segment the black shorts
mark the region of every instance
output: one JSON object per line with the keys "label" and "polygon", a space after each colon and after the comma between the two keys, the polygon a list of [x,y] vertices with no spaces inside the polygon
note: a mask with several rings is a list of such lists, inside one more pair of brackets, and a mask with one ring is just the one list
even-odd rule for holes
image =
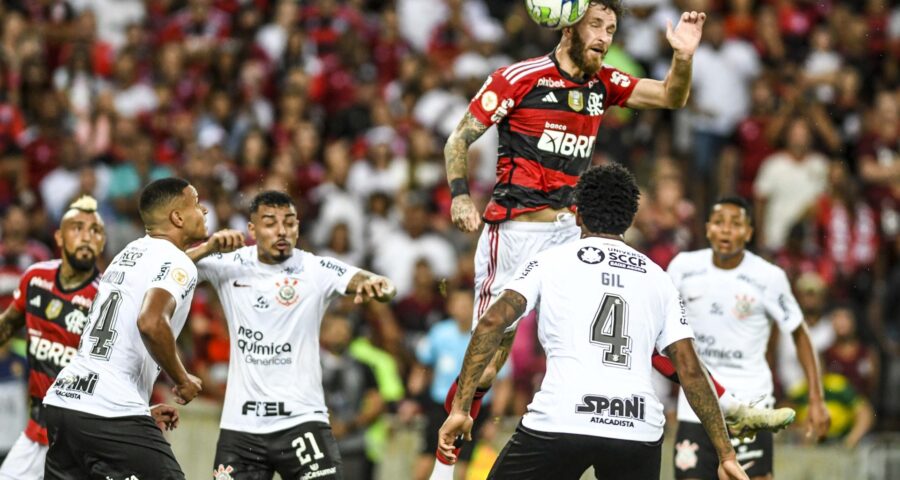
{"label": "black shorts", "polygon": [[[434,455],[438,446],[438,436],[439,430],[448,416],[443,403],[439,404],[436,402],[430,401],[423,407],[426,419],[426,424],[423,432],[424,438],[423,446],[420,453]],[[477,439],[476,435],[483,424],[490,415],[490,404],[483,404],[478,416],[474,421],[472,431],[473,439]],[[459,456],[459,461],[466,462],[470,461],[473,455],[476,442],[465,441],[462,444]]]}
{"label": "black shorts", "polygon": [[501,452],[487,479],[508,480],[548,479],[559,480],[578,480],[589,467],[593,466],[596,478],[623,480],[643,480],[660,477],[662,437],[656,442],[639,442],[584,435],[542,432],[529,429],[520,423],[512,437]]}
{"label": "black shorts", "polygon": [[185,476],[175,458],[170,446],[150,416],[102,417],[47,405],[44,410],[49,438],[49,448],[46,459],[45,479],[50,480],[126,479],[131,478],[169,480],[184,480]]}
{"label": "black shorts", "polygon": [[[689,479],[718,480],[717,470],[719,465],[718,455],[702,424],[682,421],[678,425],[674,455],[675,479]],[[753,442],[747,442],[736,439],[732,440],[738,461],[750,477],[765,476],[773,472],[773,434],[769,432],[758,432]]]}
{"label": "black shorts", "polygon": [[308,422],[281,431],[264,434],[254,434],[222,429],[218,441],[214,464],[214,472],[231,475],[222,477],[237,480],[271,480],[276,471],[284,479],[308,479],[339,480],[343,478],[342,464],[336,441],[328,424],[321,422]]}

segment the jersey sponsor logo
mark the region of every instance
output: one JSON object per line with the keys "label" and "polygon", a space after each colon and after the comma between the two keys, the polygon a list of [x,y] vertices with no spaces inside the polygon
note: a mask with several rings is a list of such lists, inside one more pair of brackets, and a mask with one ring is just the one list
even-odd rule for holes
{"label": "jersey sponsor logo", "polygon": [[55,298],[50,301],[45,310],[45,315],[48,320],[55,320],[59,316],[62,311],[63,307],[63,302],[60,300]]}
{"label": "jersey sponsor logo", "polygon": [[736,295],[736,302],[732,313],[740,320],[743,320],[752,315],[754,305],[756,301],[754,298],[748,295]]}
{"label": "jersey sponsor logo", "polygon": [[253,414],[258,417],[290,416],[292,412],[286,410],[284,402],[251,401],[244,402],[242,409],[242,415],[246,415]]}
{"label": "jersey sponsor logo", "polygon": [[187,272],[181,268],[174,268],[171,272],[171,277],[178,285],[185,286],[187,285],[189,276]]}
{"label": "jersey sponsor logo", "polygon": [[609,265],[612,267],[619,268],[642,273],[646,273],[646,260],[641,256],[635,253],[612,248],[609,251]]}
{"label": "jersey sponsor logo", "polygon": [[588,101],[587,110],[589,115],[593,116],[597,116],[601,115],[605,112],[603,105],[603,93],[592,92],[589,94]]}
{"label": "jersey sponsor logo", "polygon": [[[682,280],[696,276],[705,274],[706,273],[706,269],[701,269],[699,270],[695,270],[686,272],[682,274]],[[694,300],[690,300],[688,301],[692,301]]]}
{"label": "jersey sponsor logo", "polygon": [[347,268],[341,265],[336,263],[332,263],[331,261],[322,259],[320,260],[320,264],[323,268],[331,270],[337,272],[339,277],[347,273]]}
{"label": "jersey sponsor logo", "polygon": [[260,311],[266,311],[270,309],[271,305],[267,298],[263,295],[259,295],[253,305],[253,309]]}
{"label": "jersey sponsor logo", "polygon": [[743,359],[744,353],[740,350],[732,350],[725,348],[720,348],[716,347],[717,340],[713,335],[697,334],[696,339],[697,352],[700,357],[707,361],[715,360],[717,364],[732,364],[734,361]]}
{"label": "jersey sponsor logo", "polygon": [[565,84],[564,80],[560,79],[555,79],[547,77],[542,77],[537,81],[536,85],[537,87],[558,88],[564,88]]}
{"label": "jersey sponsor logo", "polygon": [[724,315],[724,310],[722,306],[717,302],[713,302],[710,309],[710,314],[720,316]]}
{"label": "jersey sponsor logo", "polygon": [[630,398],[607,397],[602,395],[584,395],[582,404],[576,405],[576,413],[593,415],[589,423],[596,423],[615,426],[635,427],[632,420],[645,421],[645,407],[646,401],[643,396],[634,395]]}
{"label": "jersey sponsor logo", "polygon": [[[300,282],[296,279],[285,278],[283,282],[276,282],[277,293],[276,296],[276,301],[277,301],[284,306],[291,306],[299,300],[299,295],[296,289],[296,285]],[[347,270],[343,267],[344,272]],[[344,274],[342,272],[339,276]]]}
{"label": "jersey sponsor logo", "polygon": [[582,92],[578,90],[570,90],[568,93],[568,104],[570,108],[574,111],[579,112],[584,108],[584,97]]}
{"label": "jersey sponsor logo", "polygon": [[217,469],[213,471],[214,480],[233,480],[233,478],[230,474],[234,472],[234,468],[228,464],[227,466],[220,464]]}
{"label": "jersey sponsor logo", "polygon": [[527,277],[539,263],[538,261],[534,260],[532,260],[526,265],[518,279],[523,279]]}
{"label": "jersey sponsor logo", "polygon": [[42,289],[50,291],[54,290],[54,282],[35,276],[29,281],[29,286],[35,286]]}
{"label": "jersey sponsor logo", "polygon": [[89,298],[79,295],[75,295],[70,301],[71,304],[82,307],[86,309],[90,309],[92,307],[93,299]]}
{"label": "jersey sponsor logo", "polygon": [[81,335],[87,322],[88,318],[83,312],[77,309],[74,309],[63,318],[68,332],[78,335]]}
{"label": "jersey sponsor logo", "polygon": [[502,101],[497,109],[491,117],[491,121],[494,123],[497,123],[505,117],[515,104],[514,100],[507,98]]}
{"label": "jersey sponsor logo", "polygon": [[687,325],[686,314],[686,307],[683,299],[680,294],[678,297],[680,313],[680,318],[679,320],[682,325]]}
{"label": "jersey sponsor logo", "polygon": [[125,272],[121,271],[117,271],[109,270],[103,276],[100,281],[110,283],[117,285],[122,285],[124,282]]}
{"label": "jersey sponsor logo", "polygon": [[292,352],[292,345],[289,343],[278,344],[271,342],[266,343],[264,334],[259,330],[255,330],[239,326],[238,333],[238,340],[237,344],[239,349],[244,355],[244,359],[246,363],[265,366],[272,365],[284,365],[293,363],[290,356],[281,356]]}
{"label": "jersey sponsor logo", "polygon": [[98,374],[94,372],[90,372],[85,376],[68,376],[64,378],[57,378],[53,385],[56,389],[57,396],[80,399],[82,394],[93,395],[99,378]]}
{"label": "jersey sponsor logo", "polygon": [[133,250],[128,250],[121,253],[119,257],[111,265],[119,265],[125,267],[134,267],[138,259],[140,259],[143,255],[143,251]]}
{"label": "jersey sponsor logo", "polygon": [[159,282],[166,278],[170,271],[171,267],[171,262],[165,262],[161,265],[159,273],[153,278],[152,282]]}
{"label": "jersey sponsor logo", "polygon": [[496,94],[492,91],[488,90],[483,93],[480,100],[481,106],[486,112],[492,112],[497,108],[498,104],[498,98]]}
{"label": "jersey sponsor logo", "polygon": [[760,290],[765,290],[766,288],[765,284],[754,279],[743,273],[738,275],[737,279],[743,281],[752,285]]}
{"label": "jersey sponsor logo", "polygon": [[611,73],[610,82],[616,85],[627,88],[631,85],[631,80],[628,76],[617,71]]}
{"label": "jersey sponsor logo", "polygon": [[558,103],[558,100],[554,92],[550,92],[542,98],[542,102],[547,103]]}
{"label": "jersey sponsor logo", "polygon": [[485,82],[473,98],[473,101],[479,99],[491,83],[492,83],[493,77],[488,77]]}
{"label": "jersey sponsor logo", "polygon": [[686,439],[675,445],[676,452],[674,460],[676,467],[681,470],[684,471],[692,469],[696,467],[698,462],[697,452],[699,448],[698,444]]}
{"label": "jersey sponsor logo", "polygon": [[331,467],[326,469],[320,470],[311,471],[304,474],[299,478],[302,480],[308,480],[330,476],[336,476],[336,467]]}
{"label": "jersey sponsor logo", "polygon": [[[577,158],[589,158],[592,154],[596,136],[590,136],[578,135],[559,130],[565,130],[564,128],[560,129],[560,125],[554,124],[547,122],[544,130],[537,144],[538,149],[544,151],[567,156],[573,156]],[[549,127],[551,124],[554,128]]]}
{"label": "jersey sponsor logo", "polygon": [[589,264],[598,264],[602,262],[605,258],[604,252],[600,249],[595,247],[589,246],[585,246],[580,249],[577,253],[577,258],[584,263]]}
{"label": "jersey sponsor logo", "polygon": [[29,354],[37,361],[44,362],[48,362],[59,367],[64,367],[68,365],[77,352],[76,348],[35,335],[31,335],[29,341]]}

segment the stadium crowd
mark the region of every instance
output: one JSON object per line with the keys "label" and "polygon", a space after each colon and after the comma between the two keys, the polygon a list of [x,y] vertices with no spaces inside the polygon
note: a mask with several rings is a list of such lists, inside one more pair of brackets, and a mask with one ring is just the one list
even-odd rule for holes
{"label": "stadium crowd", "polygon": [[[142,233],[136,205],[139,189],[151,180],[177,174],[195,185],[208,209],[210,229],[246,229],[248,200],[261,189],[280,189],[292,194],[301,215],[302,247],[391,277],[398,288],[397,300],[389,306],[337,300],[325,325],[326,371],[339,377],[345,351],[371,370],[387,410],[408,421],[440,404],[461,362],[471,306],[475,234],[462,234],[451,225],[442,144],[488,75],[502,65],[548,52],[558,41],[558,34],[531,23],[519,0],[25,0],[0,3],[0,308],[5,308],[21,274],[30,264],[54,257],[52,234],[70,200],[86,192],[99,199],[108,237],[105,261]],[[664,76],[670,56],[664,36],[666,22],[691,9],[710,13],[695,60],[690,106],[679,111],[611,112],[597,135],[595,163],[622,162],[636,173],[643,187],[641,210],[626,239],[665,268],[678,251],[706,246],[703,225],[707,205],[718,195],[736,192],[755,201],[755,250],[787,270],[823,360],[835,439],[853,448],[869,428],[900,431],[900,218],[900,8],[885,0],[626,0],[628,9],[605,61],[636,76]],[[211,399],[222,399],[230,345],[222,311],[210,289],[196,294],[188,331],[180,340]],[[522,321],[506,378],[494,393],[493,414],[521,415],[541,377],[543,366],[533,322]],[[803,407],[803,378],[786,339],[773,338],[770,350],[781,401]],[[471,160],[473,195],[482,206],[493,185],[497,138],[493,130],[477,142]],[[368,391],[337,378],[327,386],[338,420],[350,424],[360,399],[346,400],[338,390]],[[24,382],[22,361],[6,347],[0,348],[0,386]],[[5,400],[0,415],[14,417],[17,409]],[[459,357],[448,368],[442,354]],[[334,430],[338,439],[353,432]]]}

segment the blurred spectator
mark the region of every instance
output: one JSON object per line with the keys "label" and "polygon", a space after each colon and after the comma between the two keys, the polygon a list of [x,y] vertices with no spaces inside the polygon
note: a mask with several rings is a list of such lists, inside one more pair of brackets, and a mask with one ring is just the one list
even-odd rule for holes
{"label": "blurred spectator", "polygon": [[635,226],[642,234],[642,251],[664,270],[677,253],[690,247],[692,238],[691,229],[696,212],[693,204],[684,197],[683,182],[680,176],[667,175],[658,177],[652,181],[648,195],[642,196],[640,208],[635,218]]}
{"label": "blurred spectator", "polygon": [[[825,312],[828,292],[828,286],[817,273],[809,272],[801,274],[793,284],[793,289],[807,326],[814,351],[821,354],[833,344],[836,338],[836,334],[829,317],[825,316]],[[786,335],[777,334],[776,367],[772,370],[777,373],[777,377],[781,392],[789,392],[805,380],[805,375],[797,359],[796,348],[792,338]]]}
{"label": "blurred spectator", "polygon": [[847,378],[857,392],[869,399],[874,398],[879,377],[879,360],[875,352],[861,342],[857,334],[857,322],[856,315],[851,308],[845,306],[836,308],[830,312],[829,316],[835,336],[835,341],[824,353],[823,371],[839,374]]}
{"label": "blurred spectator", "polygon": [[366,480],[374,478],[373,463],[367,458],[366,439],[366,429],[380,418],[385,409],[385,403],[379,392],[375,376],[371,368],[355,359],[348,353],[347,349],[352,339],[352,328],[347,318],[336,315],[326,315],[321,326],[322,362],[322,374],[326,405],[329,410],[329,421],[341,455],[344,474],[347,478]]}
{"label": "blurred spectator", "polygon": [[826,158],[820,153],[813,150],[813,140],[809,125],[804,118],[796,117],[788,123],[785,135],[785,148],[764,160],[754,184],[757,203],[756,207],[755,236],[758,244],[769,250],[776,250],[784,244],[792,225],[806,216],[820,194],[825,190],[828,166]]}
{"label": "blurred spectator", "polygon": [[[325,149],[324,159],[326,167],[326,177],[324,182],[316,188],[311,194],[312,199],[318,204],[318,222],[315,226],[312,233],[312,241],[317,245],[324,245],[331,233],[333,226],[337,223],[344,223],[347,227],[351,245],[363,246],[365,220],[363,216],[362,204],[358,196],[347,185],[348,175],[351,162],[349,148],[345,142],[340,141],[328,145]],[[400,289],[398,283],[398,293],[403,294]],[[388,277],[397,282],[394,276]]]}
{"label": "blurred spectator", "polygon": [[887,239],[900,234],[900,102],[895,94],[882,93],[878,96],[875,110],[872,114],[872,124],[871,131],[862,141],[859,147],[859,158],[858,163],[860,176],[866,184],[866,195],[869,201],[880,210],[880,221],[883,234]]}
{"label": "blurred spectator", "polygon": [[406,333],[406,344],[413,349],[418,342],[436,323],[444,318],[444,299],[439,293],[439,284],[435,278],[433,270],[426,259],[420,259],[415,263],[411,293],[394,302],[393,309],[400,325]]}
{"label": "blurred spectator", "polygon": [[44,243],[29,237],[29,220],[25,210],[19,205],[10,205],[5,211],[2,221],[2,236],[0,236],[0,308],[5,309],[12,300],[12,292],[17,288],[18,280],[27,268],[36,263],[52,259],[52,253]]}
{"label": "blurred spectator", "polygon": [[[103,165],[89,165],[78,145],[72,137],[61,139],[58,160],[59,166],[50,172],[41,180],[40,189],[42,199],[52,222],[57,223],[70,202],[82,194],[91,195],[101,203],[105,200],[110,189],[110,171]],[[89,180],[90,175],[94,177],[93,181]]]}
{"label": "blurred spectator", "polygon": [[13,352],[11,346],[7,345],[0,345],[0,417],[3,421],[0,427],[0,465],[13,445],[22,433],[28,420],[27,385],[27,363],[26,359]]}
{"label": "blurred spectator", "polygon": [[449,278],[455,274],[456,264],[456,254],[452,246],[443,236],[429,231],[427,201],[421,194],[412,193],[406,197],[402,228],[386,235],[380,244],[373,246],[374,251],[373,266],[377,272],[390,278],[394,281],[398,291],[397,297],[402,298],[412,291],[416,263],[421,259],[426,260],[436,276],[440,278]]}
{"label": "blurred spectator", "polygon": [[[869,401],[855,390],[846,377],[835,373],[824,373],[822,379],[825,400],[831,419],[831,423],[827,436],[828,441],[839,441],[846,447],[851,449],[856,447],[862,439],[873,427],[875,418],[873,410]],[[808,402],[808,391],[805,381],[790,391],[790,398],[797,413],[797,417],[794,423],[798,428],[806,425],[806,421]]]}

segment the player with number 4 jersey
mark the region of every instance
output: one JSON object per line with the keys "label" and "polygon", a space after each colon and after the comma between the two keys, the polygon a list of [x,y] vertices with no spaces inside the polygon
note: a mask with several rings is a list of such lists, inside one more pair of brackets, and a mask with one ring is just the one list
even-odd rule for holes
{"label": "player with number 4 jersey", "polygon": [[[291,198],[282,192],[264,191],[251,201],[249,231],[256,244],[225,255],[215,253],[216,247],[209,241],[187,252],[197,262],[200,281],[208,281],[218,294],[229,326],[231,352],[226,393],[214,463],[214,475],[245,480],[271,480],[276,471],[284,479],[318,478],[334,480],[344,478],[340,454],[330,426],[324,396],[319,344],[321,320],[330,301],[340,295],[355,295],[358,303],[370,299],[386,302],[397,292],[390,280],[334,259],[295,249],[299,236],[299,219]],[[240,240],[242,234],[232,231]]]}

